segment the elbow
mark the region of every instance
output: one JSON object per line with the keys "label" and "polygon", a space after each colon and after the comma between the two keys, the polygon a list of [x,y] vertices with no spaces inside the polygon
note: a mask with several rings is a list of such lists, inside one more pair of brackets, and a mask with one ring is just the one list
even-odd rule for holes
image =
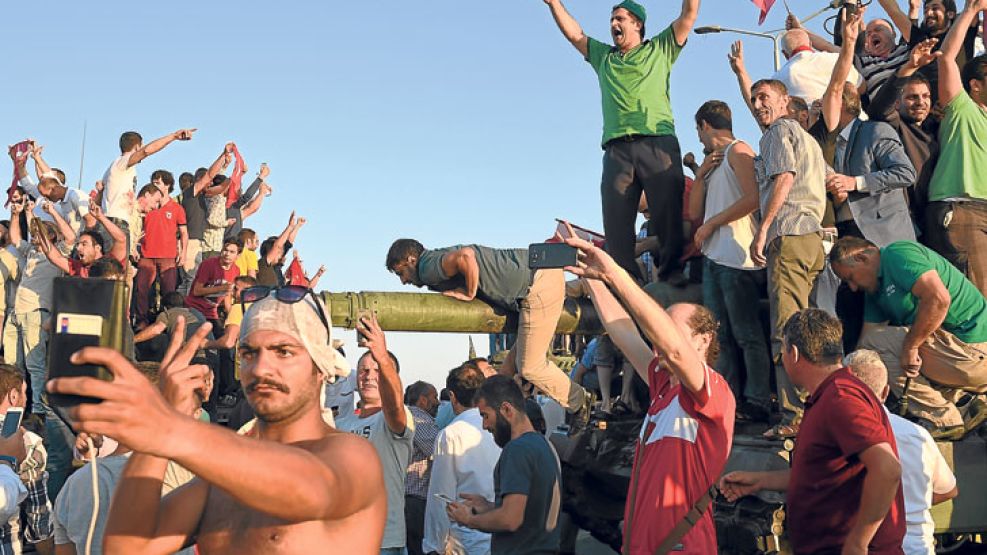
{"label": "elbow", "polygon": [[523,522],[523,513],[517,512],[519,513],[511,513],[505,516],[504,527],[505,531],[512,533],[516,532],[522,526]]}

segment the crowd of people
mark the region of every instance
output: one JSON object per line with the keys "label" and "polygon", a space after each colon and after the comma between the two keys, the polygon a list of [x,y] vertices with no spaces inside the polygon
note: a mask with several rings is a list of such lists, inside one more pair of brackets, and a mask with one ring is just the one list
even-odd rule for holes
{"label": "crowd of people", "polygon": [[[954,441],[983,431],[987,416],[987,254],[977,245],[987,228],[987,56],[975,50],[985,0],[913,2],[906,15],[893,0],[879,0],[888,17],[864,21],[867,8],[841,8],[836,44],[808,31],[791,15],[781,42],[787,62],[775,75],[754,81],[747,71],[740,41],[727,55],[748,110],[763,133],[756,147],[734,136],[732,107],[714,98],[698,105],[693,119],[704,158],[680,152],[669,99],[672,69],[699,15],[700,0],[684,0],[678,17],[649,39],[646,8],[631,0],[612,7],[611,44],[588,37],[559,0],[544,0],[560,31],[597,73],[603,106],[602,236],[562,223],[555,239],[578,251],[577,264],[564,268],[529,269],[527,251],[465,244],[429,249],[415,239],[396,239],[386,254],[385,267],[402,281],[466,303],[478,299],[518,318],[516,334],[497,363],[474,357],[449,371],[444,386],[402,382],[399,362],[374,314],[362,315],[356,325],[363,353],[352,372],[315,287],[325,268],[308,277],[298,256],[287,258],[306,219],[292,215],[281,233],[264,238],[246,225],[272,193],[266,164],[244,189],[248,168],[235,142],[226,143],[211,165],[178,175],[160,168],[141,185],[136,165],[175,142],[192,140],[196,129],[183,129],[147,143],[136,131],[120,135],[120,153],[89,195],[67,186],[67,175],[44,160],[42,143],[27,139],[8,148],[14,174],[0,236],[0,297],[4,310],[0,396],[1,418],[24,410],[23,428],[0,440],[0,551],[71,553],[302,553],[552,553],[573,550],[562,506],[562,463],[547,437],[563,423],[580,430],[596,415],[639,414],[642,421],[622,526],[624,553],[717,552],[712,499],[721,494],[732,501],[765,489],[787,491],[787,538],[798,553],[933,553],[931,507],[961,493],[934,441]],[[113,379],[49,376],[50,345],[73,327],[52,310],[57,288],[76,283],[62,278],[115,280],[129,286],[130,300],[119,312],[123,348],[85,347],[70,362],[105,367]],[[794,439],[793,464],[784,472],[724,472],[737,423],[759,425],[768,440]],[[589,297],[605,332],[577,345],[580,362],[567,374],[551,355],[566,297]],[[61,410],[54,401],[68,394],[100,399]]]}

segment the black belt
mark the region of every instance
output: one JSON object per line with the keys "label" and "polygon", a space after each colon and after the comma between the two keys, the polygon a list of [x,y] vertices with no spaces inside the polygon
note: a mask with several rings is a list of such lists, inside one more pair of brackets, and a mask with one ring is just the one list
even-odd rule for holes
{"label": "black belt", "polygon": [[630,134],[632,135],[626,135],[614,138],[608,141],[604,144],[604,148],[608,147],[615,143],[621,143],[625,142],[628,143],[638,141],[644,139],[656,137],[658,136],[656,135]]}

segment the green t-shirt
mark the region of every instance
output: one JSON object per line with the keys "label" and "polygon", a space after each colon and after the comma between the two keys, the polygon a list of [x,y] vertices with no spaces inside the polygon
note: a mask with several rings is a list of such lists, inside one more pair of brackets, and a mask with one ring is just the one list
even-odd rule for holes
{"label": "green t-shirt", "polygon": [[930,270],[936,271],[949,293],[951,303],[941,328],[968,344],[987,342],[987,301],[977,288],[954,266],[940,255],[914,241],[897,241],[882,249],[878,278],[878,292],[866,295],[865,308],[865,321],[877,323],[886,321],[895,326],[909,326],[914,324],[919,301],[910,290],[921,275]]}
{"label": "green t-shirt", "polygon": [[519,301],[526,297],[533,278],[533,273],[528,267],[528,249],[497,249],[476,245],[458,245],[447,248],[423,251],[419,258],[417,269],[419,280],[431,290],[442,291],[465,287],[463,276],[446,277],[441,266],[441,259],[447,253],[466,247],[473,249],[479,269],[479,280],[477,296],[488,303],[510,311],[520,311]]}
{"label": "green t-shirt", "polygon": [[604,126],[603,145],[615,138],[630,135],[674,135],[675,131],[669,93],[671,68],[683,47],[677,44],[673,30],[671,25],[652,39],[646,41],[625,55],[621,55],[618,49],[589,37],[587,60],[597,73],[601,91]]}
{"label": "green t-shirt", "polygon": [[939,158],[929,185],[929,201],[936,201],[948,198],[965,197],[980,199],[987,199],[987,113],[965,92],[961,92],[945,107],[945,116],[941,123],[939,132],[940,148]]}

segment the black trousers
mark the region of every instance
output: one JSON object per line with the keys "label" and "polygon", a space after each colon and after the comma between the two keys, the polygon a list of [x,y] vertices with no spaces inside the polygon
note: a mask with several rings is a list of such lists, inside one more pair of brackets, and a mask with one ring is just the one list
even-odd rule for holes
{"label": "black trousers", "polygon": [[[843,326],[843,342],[844,352],[848,354],[855,350],[862,331],[864,314],[865,294],[861,291],[853,292],[845,282],[841,282],[837,290],[835,310]],[[856,223],[852,221],[838,222],[836,225],[839,237],[851,236],[859,238],[864,238],[862,233]]]}
{"label": "black trousers", "polygon": [[405,495],[405,502],[406,532],[406,543],[408,555],[424,555],[422,545],[424,533],[424,525],[426,506],[426,500],[412,495]]}
{"label": "black trousers", "polygon": [[650,213],[648,235],[657,237],[660,249],[654,254],[660,279],[681,271],[682,265],[680,261],[683,248],[683,206],[684,180],[679,143],[674,135],[662,136],[631,136],[612,140],[605,145],[601,190],[603,219],[608,251],[618,264],[634,276],[641,278],[638,266],[635,262],[636,222],[641,194],[645,193]]}

